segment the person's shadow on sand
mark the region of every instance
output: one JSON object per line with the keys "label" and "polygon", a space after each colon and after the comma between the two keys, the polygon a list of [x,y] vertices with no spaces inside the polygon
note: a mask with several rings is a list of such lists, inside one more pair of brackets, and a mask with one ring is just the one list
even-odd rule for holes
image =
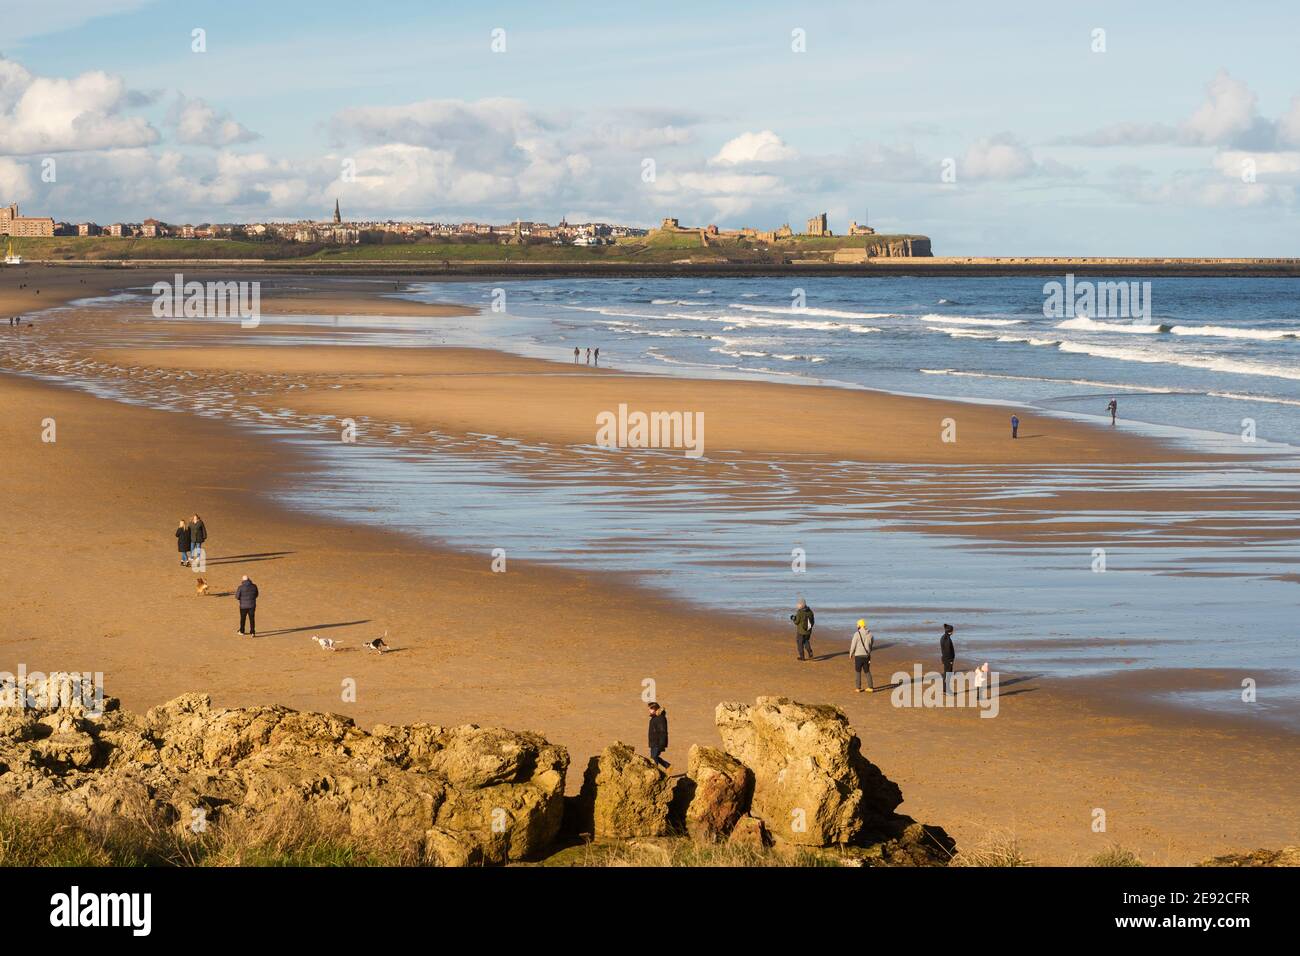
{"label": "person's shadow on sand", "polygon": [[296,553],[291,551],[273,552],[226,556],[205,559],[206,565],[220,565],[241,562],[249,562],[273,560]]}
{"label": "person's shadow on sand", "polygon": [[258,637],[271,637],[304,632],[346,627],[369,623],[371,619],[360,620],[289,628],[283,628],[267,631],[258,632]]}

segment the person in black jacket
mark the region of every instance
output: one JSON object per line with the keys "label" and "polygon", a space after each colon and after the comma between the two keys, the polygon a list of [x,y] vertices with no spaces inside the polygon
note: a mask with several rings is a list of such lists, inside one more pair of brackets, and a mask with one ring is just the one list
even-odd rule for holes
{"label": "person in black jacket", "polygon": [[177,549],[180,555],[180,565],[186,565],[189,559],[189,553],[191,550],[191,535],[188,527],[184,519],[181,519],[175,532],[177,544]]}
{"label": "person in black jacket", "polygon": [[651,757],[655,764],[667,770],[672,765],[661,756],[668,746],[668,722],[665,710],[656,702],[649,702],[649,711],[648,744]]}
{"label": "person in black jacket", "polygon": [[949,688],[955,657],[955,649],[951,636],[954,630],[952,624],[943,624],[944,631],[940,639],[940,645],[943,668],[943,686],[945,695],[949,693]]}
{"label": "person in black jacket", "polygon": [[243,636],[246,620],[248,625],[250,636],[256,636],[255,621],[255,614],[256,604],[259,592],[257,587],[248,576],[244,575],[235,593],[239,606],[240,615],[239,634]]}
{"label": "person in black jacket", "polygon": [[191,560],[197,560],[204,548],[204,544],[207,538],[206,527],[201,517],[194,513],[189,524],[191,543]]}

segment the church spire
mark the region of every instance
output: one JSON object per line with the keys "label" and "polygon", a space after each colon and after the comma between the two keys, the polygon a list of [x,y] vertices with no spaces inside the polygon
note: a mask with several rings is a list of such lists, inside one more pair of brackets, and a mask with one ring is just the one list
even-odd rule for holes
{"label": "church spire", "polygon": [[341,223],[341,215],[340,211],[339,202],[336,197],[335,211],[334,209],[333,222],[337,224]]}

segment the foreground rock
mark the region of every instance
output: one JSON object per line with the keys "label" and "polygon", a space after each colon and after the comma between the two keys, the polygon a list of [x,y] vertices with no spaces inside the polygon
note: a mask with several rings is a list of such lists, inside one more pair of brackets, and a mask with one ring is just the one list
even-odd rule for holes
{"label": "foreground rock", "polygon": [[749,808],[753,786],[753,773],[737,759],[716,748],[693,745],[689,751],[687,775],[689,792],[689,801],[685,814],[685,828],[691,837],[702,842],[718,842],[726,838]]}
{"label": "foreground rock", "polygon": [[670,833],[670,815],[674,794],[674,783],[649,759],[636,753],[630,745],[619,742],[608,747],[598,756],[590,758],[577,804],[578,828],[598,840],[661,836]]}
{"label": "foreground rock", "polygon": [[377,726],[368,734],[340,715],[297,712],[283,707],[213,708],[207,695],[188,694],[139,716],[120,710],[110,698],[98,719],[79,706],[8,710],[0,717],[0,796],[51,804],[86,816],[116,815],[143,823],[201,832],[223,820],[254,821],[288,811],[318,823],[324,832],[346,832],[366,845],[426,862],[448,865],[499,863],[535,856],[554,840],[561,822],[568,753],[536,734],[477,727]]}
{"label": "foreground rock", "polygon": [[[786,698],[760,697],[755,704],[721,703],[714,714],[724,749],[694,746],[689,753],[687,778],[679,784],[678,796],[685,796],[683,822],[686,832],[699,843],[728,843],[757,850],[768,846],[853,849],[852,860],[873,865],[947,865],[955,852],[955,842],[939,827],[922,825],[895,810],[902,801],[901,790],[861,753],[861,744],[842,711],[833,706],[803,704]],[[591,797],[598,799],[605,776],[598,774],[590,782]],[[621,799],[616,790],[604,795],[616,806]]]}
{"label": "foreground rock", "polygon": [[1276,850],[1262,849],[1210,858],[1200,862],[1198,866],[1211,867],[1300,867],[1300,846],[1289,846]]}
{"label": "foreground rock", "polygon": [[865,834],[874,834],[894,826],[896,808],[902,801],[901,790],[861,753],[861,745],[842,711],[829,705],[806,705],[785,698],[759,697],[755,705],[724,703],[717,706],[715,718],[725,751],[754,772],[752,814],[762,819],[777,840],[811,846],[855,843]]}

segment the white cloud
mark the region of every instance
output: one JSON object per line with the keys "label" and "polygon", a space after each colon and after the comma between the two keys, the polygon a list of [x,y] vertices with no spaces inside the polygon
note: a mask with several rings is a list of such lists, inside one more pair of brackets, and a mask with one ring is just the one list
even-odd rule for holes
{"label": "white cloud", "polygon": [[99,71],[86,72],[70,79],[36,77],[18,63],[0,58],[0,128],[4,134],[0,141],[0,153],[14,155],[136,147],[152,144],[158,140],[158,132],[143,118],[125,115],[123,111],[139,102],[139,97],[130,93],[121,79]]}
{"label": "white cloud", "polygon": [[178,96],[168,113],[167,124],[174,129],[178,141],[185,144],[218,147],[248,142],[257,139],[258,135],[233,119],[227,111],[219,113],[202,99],[188,99],[183,94]]}
{"label": "white cloud", "polygon": [[795,158],[796,152],[785,144],[775,132],[769,130],[758,132],[746,132],[725,143],[716,155],[709,160],[709,165],[723,165],[730,166],[743,164],[780,162]]}
{"label": "white cloud", "polygon": [[1256,108],[1257,98],[1244,83],[1231,77],[1225,70],[1221,70],[1206,87],[1206,100],[1182,125],[1183,137],[1193,145],[1219,145],[1231,143],[1252,128],[1257,118]]}
{"label": "white cloud", "polygon": [[956,168],[960,179],[986,180],[1014,180],[1037,174],[1040,170],[1031,151],[1007,132],[978,141],[970,146]]}

